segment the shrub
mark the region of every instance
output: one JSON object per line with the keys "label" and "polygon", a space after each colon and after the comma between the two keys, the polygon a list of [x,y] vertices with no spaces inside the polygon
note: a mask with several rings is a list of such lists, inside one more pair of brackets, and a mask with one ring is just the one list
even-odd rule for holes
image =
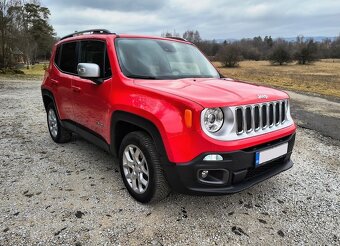
{"label": "shrub", "polygon": [[238,46],[234,44],[225,44],[220,50],[218,54],[218,61],[220,61],[224,67],[236,67],[241,59],[241,54],[240,50]]}
{"label": "shrub", "polygon": [[292,62],[292,60],[290,52],[287,46],[283,45],[278,45],[275,47],[274,48],[269,56],[269,60],[272,64],[276,64],[283,65],[283,64]]}

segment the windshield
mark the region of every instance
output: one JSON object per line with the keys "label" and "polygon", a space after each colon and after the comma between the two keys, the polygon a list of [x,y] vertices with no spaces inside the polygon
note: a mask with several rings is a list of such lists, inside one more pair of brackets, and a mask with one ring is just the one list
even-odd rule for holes
{"label": "windshield", "polygon": [[195,46],[188,44],[179,42],[155,39],[127,38],[118,38],[116,41],[116,49],[121,69],[125,76],[132,78],[151,79],[168,79],[191,78],[220,78],[219,74],[209,61],[205,57]]}

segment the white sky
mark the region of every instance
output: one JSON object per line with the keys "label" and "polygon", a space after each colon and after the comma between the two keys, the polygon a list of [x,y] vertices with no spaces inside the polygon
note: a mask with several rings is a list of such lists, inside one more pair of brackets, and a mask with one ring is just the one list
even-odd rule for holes
{"label": "white sky", "polygon": [[106,28],[113,32],[124,33],[146,34],[159,36],[162,32],[175,30],[181,34],[186,30],[198,30],[204,39],[220,39],[238,38],[270,35],[274,37],[294,37],[298,35],[311,36],[338,36],[340,32],[340,0],[287,0],[283,1],[267,0],[173,0],[164,1],[160,0],[72,0],[42,0],[42,4],[51,10],[51,22],[58,36],[63,36],[78,30],[94,28]]}

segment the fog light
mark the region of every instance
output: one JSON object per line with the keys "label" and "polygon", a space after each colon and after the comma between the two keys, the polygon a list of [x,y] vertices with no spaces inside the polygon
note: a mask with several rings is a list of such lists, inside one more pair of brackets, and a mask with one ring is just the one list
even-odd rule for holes
{"label": "fog light", "polygon": [[223,157],[221,155],[217,154],[213,154],[205,156],[203,160],[206,161],[219,161],[223,160]]}
{"label": "fog light", "polygon": [[201,172],[201,177],[204,179],[208,176],[209,172],[208,170],[205,170]]}

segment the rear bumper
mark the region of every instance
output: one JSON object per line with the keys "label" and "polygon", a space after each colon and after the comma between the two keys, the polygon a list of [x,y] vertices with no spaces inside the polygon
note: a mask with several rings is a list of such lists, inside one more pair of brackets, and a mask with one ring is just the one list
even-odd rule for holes
{"label": "rear bumper", "polygon": [[[295,133],[286,137],[264,144],[243,150],[221,153],[205,153],[199,156],[189,163],[174,165],[168,165],[164,166],[167,179],[172,189],[180,193],[193,194],[215,195],[222,194],[229,194],[239,192],[280,173],[292,167],[293,163],[290,158],[295,140]],[[255,158],[256,152],[261,151],[278,146],[288,142],[288,150],[287,154],[276,159],[270,161],[256,168],[255,167]],[[223,157],[223,161],[204,161],[203,159],[208,154],[219,154]],[[202,179],[199,171],[211,169],[212,177],[209,181]]]}

